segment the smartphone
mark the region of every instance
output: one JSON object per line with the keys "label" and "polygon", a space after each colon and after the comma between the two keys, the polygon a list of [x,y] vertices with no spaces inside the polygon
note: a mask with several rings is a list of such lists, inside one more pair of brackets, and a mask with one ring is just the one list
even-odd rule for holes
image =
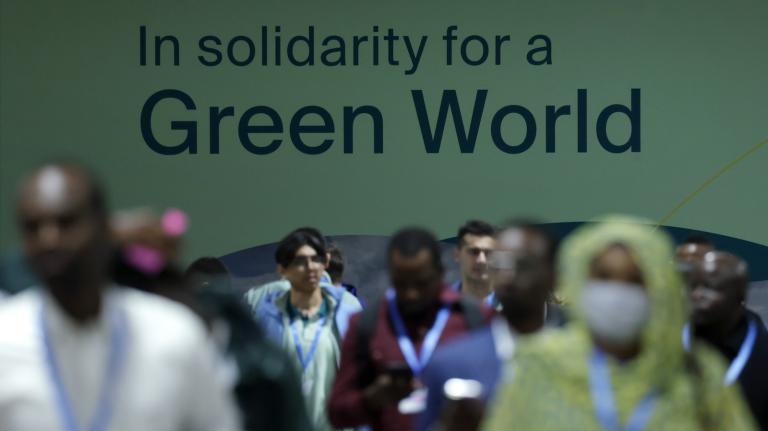
{"label": "smartphone", "polygon": [[394,363],[386,366],[385,373],[391,376],[393,381],[401,381],[410,382],[413,378],[413,373],[411,369],[407,364],[403,363]]}

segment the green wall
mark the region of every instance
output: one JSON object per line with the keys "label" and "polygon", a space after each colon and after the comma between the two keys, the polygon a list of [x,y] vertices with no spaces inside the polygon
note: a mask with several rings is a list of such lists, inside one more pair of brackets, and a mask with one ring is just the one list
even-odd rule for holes
{"label": "green wall", "polygon": [[[535,1],[418,2],[304,1],[2,1],[0,30],[0,240],[4,249],[16,243],[12,197],[20,175],[40,161],[60,157],[85,161],[99,172],[109,187],[113,208],[178,206],[189,212],[192,224],[186,256],[226,253],[277,239],[297,225],[314,224],[328,234],[387,234],[403,224],[427,224],[442,236],[452,236],[457,225],[471,216],[498,221],[512,215],[536,216],[552,222],[585,220],[607,212],[625,212],[659,220],[725,165],[768,137],[768,3],[761,1]],[[312,24],[319,35],[370,35],[372,26],[394,27],[399,34],[429,37],[419,71],[407,76],[402,65],[327,67],[200,65],[196,40],[210,33],[226,39],[242,34],[258,40],[261,25],[281,25],[284,37],[305,31]],[[674,214],[666,224],[709,231],[767,244],[768,144],[750,154]],[[280,113],[286,126],[295,110],[306,105],[323,105],[336,120],[335,144],[327,153],[312,156],[297,152],[288,139],[276,153],[264,156],[252,155],[239,145],[235,120],[222,121],[221,154],[207,155],[206,107],[233,105],[238,116],[253,105],[268,105]],[[423,89],[433,123],[442,89],[457,89],[467,119],[477,88],[490,91],[474,154],[460,154],[450,120],[440,154],[425,154],[410,90]],[[164,103],[153,123],[159,139],[179,141],[182,132],[168,130],[169,120],[199,120],[200,154],[164,156],[152,152],[142,139],[138,122],[142,105],[153,92],[167,88],[180,89],[194,98],[198,112],[185,112],[180,104]],[[598,111],[611,103],[629,104],[631,87],[642,89],[641,153],[611,154],[599,148],[594,127]],[[448,25],[458,25],[458,34],[509,35],[501,65],[445,65],[442,35]],[[510,103],[531,109],[539,126],[536,141],[526,153],[504,154],[493,146],[489,127],[492,113]],[[547,104],[575,106],[577,88],[589,89],[589,152],[576,152],[576,115],[558,121],[556,154],[544,151],[544,111]],[[353,155],[342,153],[341,113],[343,106],[376,105],[384,117],[384,154],[373,154],[369,126],[360,121]],[[139,66],[139,26],[146,25],[151,35],[174,34],[181,42],[181,65]],[[544,33],[552,39],[552,65],[532,66],[525,61],[529,37]],[[618,142],[628,137],[628,122],[618,116],[609,123],[609,135]],[[522,140],[521,120],[510,118],[502,129],[511,143]]]}

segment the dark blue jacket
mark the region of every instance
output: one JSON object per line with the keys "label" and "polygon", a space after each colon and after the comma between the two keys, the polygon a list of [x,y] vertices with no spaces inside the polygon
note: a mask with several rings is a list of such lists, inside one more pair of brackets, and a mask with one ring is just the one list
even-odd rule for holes
{"label": "dark blue jacket", "polygon": [[501,375],[502,363],[497,354],[495,344],[490,326],[485,326],[436,350],[422,376],[422,383],[428,388],[428,396],[426,409],[418,420],[416,429],[420,431],[426,430],[436,422],[441,414],[443,402],[443,386],[448,379],[455,378],[476,380],[482,384],[484,388],[483,400],[487,401],[495,392],[496,387]]}
{"label": "dark blue jacket", "polygon": [[[487,402],[495,394],[495,390],[502,376],[503,362],[498,356],[496,345],[492,332],[493,323],[489,325],[472,332],[463,337],[439,347],[435,352],[424,372],[422,380],[428,389],[427,405],[417,424],[417,431],[423,431],[429,429],[440,417],[443,404],[443,387],[446,381],[452,378],[476,380],[482,384],[484,389],[483,401]],[[563,310],[560,306],[553,304],[548,304],[546,310],[545,327],[562,327],[567,319]]]}

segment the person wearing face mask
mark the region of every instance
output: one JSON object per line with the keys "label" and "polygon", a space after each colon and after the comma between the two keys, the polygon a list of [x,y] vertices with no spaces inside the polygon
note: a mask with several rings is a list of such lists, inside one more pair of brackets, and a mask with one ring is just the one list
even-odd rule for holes
{"label": "person wearing face mask", "polygon": [[610,217],[581,227],[564,243],[559,260],[559,286],[563,296],[571,305],[571,320],[563,331],[553,331],[518,347],[513,381],[500,388],[489,418],[482,428],[489,431],[514,430],[752,430],[756,426],[738,390],[723,383],[724,363],[717,353],[702,344],[686,354],[680,341],[680,335],[687,316],[680,276],[672,258],[672,246],[667,236],[645,221],[622,217]]}
{"label": "person wearing face mask", "polygon": [[491,310],[449,288],[443,281],[443,268],[439,243],[431,233],[421,228],[406,228],[395,234],[390,241],[387,254],[390,279],[393,287],[387,291],[384,297],[375,301],[363,312],[351,318],[348,332],[343,344],[340,369],[335,381],[328,406],[331,423],[337,427],[357,427],[368,425],[375,431],[404,431],[412,429],[417,415],[424,409],[426,396],[419,378],[436,348],[455,337],[486,324],[491,319]]}
{"label": "person wearing face mask", "polygon": [[691,349],[691,344],[696,342],[690,338],[695,335],[695,340],[702,340],[714,347],[725,357],[729,365],[723,378],[726,384],[739,384],[754,416],[763,430],[768,430],[768,332],[759,315],[744,306],[749,280],[747,263],[733,254],[717,251],[712,251],[705,254],[693,265],[688,278],[689,296],[692,308],[691,323],[685,327],[683,339],[685,349]]}

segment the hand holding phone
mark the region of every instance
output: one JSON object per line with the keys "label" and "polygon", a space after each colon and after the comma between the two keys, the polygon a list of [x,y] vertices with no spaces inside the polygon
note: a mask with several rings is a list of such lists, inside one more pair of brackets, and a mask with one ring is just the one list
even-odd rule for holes
{"label": "hand holding phone", "polygon": [[386,406],[395,405],[401,400],[407,397],[414,389],[414,383],[413,374],[407,364],[392,364],[385,367],[384,371],[378,375],[376,379],[364,391],[364,398],[366,403],[370,408],[379,409]]}
{"label": "hand holding phone", "polygon": [[412,381],[414,376],[412,370],[407,364],[403,363],[395,363],[389,364],[386,368],[385,373],[390,376],[392,380],[395,384],[399,384],[406,383],[410,385]]}

